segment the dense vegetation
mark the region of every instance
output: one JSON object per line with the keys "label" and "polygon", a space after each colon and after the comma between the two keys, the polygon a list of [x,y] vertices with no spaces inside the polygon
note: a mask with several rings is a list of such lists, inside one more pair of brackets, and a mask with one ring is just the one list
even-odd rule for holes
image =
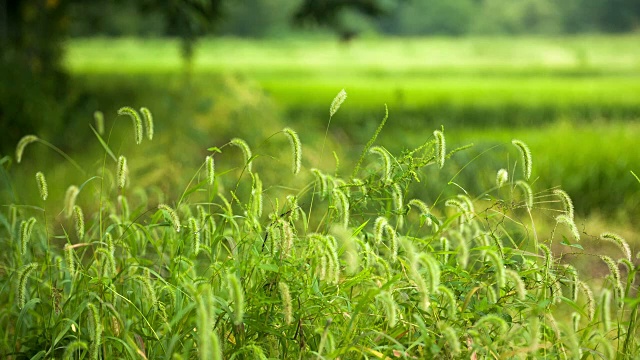
{"label": "dense vegetation", "polygon": [[[5,358],[184,358],[217,359],[290,358],[562,358],[633,358],[638,351],[635,259],[627,242],[615,233],[603,233],[598,237],[612,255],[580,255],[580,238],[594,235],[576,226],[572,199],[560,188],[537,193],[533,175],[536,163],[526,142],[510,140],[502,151],[512,155],[498,167],[483,168],[492,174],[493,183],[480,192],[466,190],[469,184],[443,176],[453,160],[467,151],[468,147],[451,148],[442,129],[433,131],[418,147],[391,153],[377,142],[384,130],[386,116],[361,149],[356,165],[344,168],[329,141],[317,149],[307,149],[296,132],[288,127],[267,135],[259,145],[237,138],[208,148],[193,170],[172,173],[187,180],[185,188],[165,194],[157,188],[137,186],[137,182],[164,163],[142,169],[134,164],[147,161],[150,142],[158,133],[149,109],[119,108],[117,122],[97,112],[91,130],[102,151],[98,160],[85,169],[65,153],[61,153],[82,175],[79,183],[46,180],[49,170],[14,179],[14,169],[35,161],[45,148],[60,149],[33,135],[22,137],[14,156],[2,159],[2,172],[16,200],[0,212],[0,273],[0,354]],[[607,269],[603,276],[584,275],[569,259],[587,257]],[[426,201],[417,196],[428,181],[441,184],[434,200]],[[333,119],[346,97],[344,90],[333,100],[328,116]],[[538,214],[552,217],[550,228],[537,224]],[[131,129],[122,140],[114,137],[116,127]],[[30,194],[38,194],[33,204],[19,201]],[[67,188],[64,200],[49,191]],[[445,186],[457,188],[455,196],[444,195]],[[335,164],[323,166],[331,150]]]}

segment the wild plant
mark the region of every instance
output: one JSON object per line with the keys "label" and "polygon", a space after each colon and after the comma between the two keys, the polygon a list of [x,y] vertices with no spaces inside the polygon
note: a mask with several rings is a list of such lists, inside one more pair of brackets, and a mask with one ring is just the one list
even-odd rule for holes
{"label": "wild plant", "polygon": [[[603,233],[600,238],[614,244],[620,260],[607,255],[598,256],[610,271],[604,281],[591,281],[557,251],[558,247],[576,244],[554,242],[554,232],[567,229],[577,241],[580,237],[570,197],[560,189],[536,196],[529,181],[532,171],[531,152],[523,141],[513,140],[521,155],[523,178],[500,169],[496,176],[496,186],[478,195],[455,183],[460,195],[418,197],[422,179],[452,185],[453,179],[441,179],[441,170],[453,165],[445,160],[468,148],[448,151],[442,129],[417,147],[397,155],[374,143],[388,116],[388,112],[351,174],[344,177],[329,169],[305,168],[299,134],[289,127],[282,130],[292,146],[280,156],[256,146],[254,155],[246,142],[236,137],[226,144],[241,148],[242,162],[217,146],[215,170],[212,154],[189,177],[193,179],[175,200],[172,194],[158,196],[127,178],[127,166],[136,163],[135,153],[116,156],[99,131],[95,132],[105,152],[99,179],[113,186],[69,186],[63,204],[47,204],[48,208],[20,205],[5,207],[0,215],[0,242],[7,249],[1,256],[0,304],[0,353],[3,358],[165,358],[169,359],[338,358],[550,358],[571,359],[589,356],[632,358],[638,351],[636,290],[633,280],[638,270],[628,243],[615,233]],[[142,139],[142,120],[135,109],[124,107],[118,113],[133,118],[135,143]],[[550,234],[533,222],[537,212],[553,220]],[[149,141],[153,136],[153,121],[149,110],[141,108]],[[45,176],[38,172],[36,188],[44,202],[47,197]],[[334,119],[347,94],[341,91],[329,108]],[[558,198],[548,210],[537,208],[540,195]],[[37,139],[27,138],[19,143],[15,158],[21,159],[26,146]],[[260,171],[270,166],[281,176],[262,176]],[[291,165],[281,169],[278,159],[292,156]],[[524,210],[531,221],[530,227],[520,220]],[[233,168],[246,170],[250,176],[242,176]],[[620,272],[619,263],[625,264],[627,272]]]}

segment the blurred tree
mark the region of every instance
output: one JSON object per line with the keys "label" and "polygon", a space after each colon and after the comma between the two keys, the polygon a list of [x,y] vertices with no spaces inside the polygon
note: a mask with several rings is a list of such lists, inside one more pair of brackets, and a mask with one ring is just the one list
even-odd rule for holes
{"label": "blurred tree", "polygon": [[400,4],[394,13],[394,17],[398,24],[395,29],[399,34],[408,35],[463,35],[468,33],[478,6],[474,0],[423,0],[421,1],[411,1]]}
{"label": "blurred tree", "polygon": [[474,32],[486,34],[523,34],[527,33],[542,34],[552,34],[559,33],[562,28],[562,17],[558,7],[556,0],[483,0],[473,30]]}
{"label": "blurred tree", "polygon": [[224,9],[225,15],[220,24],[220,33],[224,35],[259,38],[283,35],[291,32],[290,21],[294,13],[299,6],[302,0],[245,0],[243,1],[230,1],[225,3]]}
{"label": "blurred tree", "polygon": [[592,2],[585,2],[585,6],[592,8],[597,15],[595,17],[598,21],[602,30],[609,32],[623,32],[632,30],[640,26],[640,0],[592,0]]}
{"label": "blurred tree", "polygon": [[180,37],[182,40],[182,54],[187,64],[191,64],[193,56],[195,43],[197,38],[211,31],[213,25],[218,23],[222,15],[222,6],[223,0],[139,0],[143,14],[159,11],[164,15],[166,27],[166,35]]}
{"label": "blurred tree", "polygon": [[137,37],[156,36],[162,36],[165,32],[165,22],[164,15],[157,9],[149,9],[143,12],[141,4],[136,1],[109,0],[105,1],[90,1],[71,3],[69,10],[70,24],[69,37],[113,36],[133,36]]}
{"label": "blurred tree", "polygon": [[373,18],[388,14],[397,4],[404,0],[304,0],[301,6],[296,12],[294,16],[294,22],[299,25],[304,24],[311,24],[328,27],[336,31],[342,40],[348,41],[357,35],[357,31],[353,25],[344,20],[343,14],[349,10],[357,12]]}
{"label": "blurred tree", "polygon": [[[7,151],[15,145],[19,137],[27,133],[32,133],[39,129],[47,128],[52,129],[61,127],[61,120],[65,109],[59,104],[68,102],[69,96],[66,91],[67,78],[61,68],[62,52],[61,43],[65,36],[69,23],[67,15],[70,0],[0,0],[0,80],[0,132],[3,136],[0,145],[0,150]],[[50,123],[45,128],[44,123]]]}

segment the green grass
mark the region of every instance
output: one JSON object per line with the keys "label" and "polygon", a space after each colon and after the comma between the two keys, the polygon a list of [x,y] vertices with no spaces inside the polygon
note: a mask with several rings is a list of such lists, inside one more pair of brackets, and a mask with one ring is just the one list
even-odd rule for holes
{"label": "green grass", "polygon": [[[276,131],[257,141],[248,141],[253,157],[240,139],[210,144],[209,148],[181,154],[196,163],[171,173],[185,186],[166,193],[137,183],[145,173],[170,165],[159,162],[142,169],[135,163],[149,163],[149,150],[160,151],[147,139],[135,146],[132,125],[127,117],[125,137],[98,137],[100,150],[77,184],[78,197],[41,199],[34,173],[22,176],[19,170],[33,160],[35,143],[26,146],[21,164],[12,164],[12,157],[2,159],[2,178],[15,188],[13,201],[0,208],[0,355],[4,358],[127,359],[256,359],[307,358],[324,359],[512,357],[578,359],[582,357],[632,359],[638,351],[636,290],[632,281],[639,268],[626,250],[624,238],[608,243],[607,251],[581,251],[580,238],[596,236],[587,228],[576,229],[571,207],[549,189],[536,191],[530,204],[521,190],[536,185],[537,180],[526,181],[517,167],[523,160],[514,146],[499,133],[495,140],[502,145],[491,150],[509,172],[509,180],[502,184],[489,183],[481,191],[473,189],[474,178],[458,179],[447,174],[464,170],[455,161],[470,150],[453,150],[449,140],[457,133],[447,131],[412,148],[388,152],[379,141],[372,141],[374,152],[365,151],[361,169],[351,176],[350,166],[328,171],[325,162],[339,148],[329,143],[323,151],[301,145],[291,130]],[[472,161],[478,180],[498,170],[481,156]],[[439,197],[429,198],[417,196],[426,182],[440,183]],[[125,155],[130,172],[121,173],[114,158]],[[50,180],[49,189],[66,189],[73,183]],[[588,272],[576,271],[576,258],[591,263]],[[551,216],[551,227],[538,225],[538,215]],[[162,121],[157,120],[155,141],[162,138]],[[444,190],[455,180],[457,192],[450,194]],[[205,165],[206,154],[214,157],[215,167]],[[628,273],[619,273],[618,262],[627,267]],[[162,113],[154,112],[154,119],[167,119]],[[534,178],[541,171],[533,161]]]}
{"label": "green grass", "polygon": [[[453,106],[488,106],[507,103],[536,107],[544,106],[575,107],[586,104],[630,108],[638,115],[637,100],[640,94],[640,53],[635,45],[640,39],[636,36],[590,36],[584,37],[549,39],[541,38],[403,39],[362,39],[346,45],[330,40],[268,40],[254,41],[226,39],[200,41],[193,66],[194,76],[206,76],[212,74],[236,74],[255,80],[283,106],[310,109],[324,106],[340,88],[346,88],[352,96],[352,106],[372,108],[386,102],[397,109],[423,109],[438,103],[449,103]],[[181,72],[182,65],[176,40],[88,39],[71,41],[68,46],[67,67],[75,74],[163,74]]]}
{"label": "green grass", "polygon": [[[200,41],[196,53],[195,70],[202,72],[237,71],[246,74],[274,74],[281,73],[311,75],[320,73],[329,74],[412,74],[481,73],[542,74],[637,74],[640,70],[640,52],[637,48],[638,35],[622,36],[586,36],[559,38],[420,38],[415,39],[387,38],[359,39],[347,45],[338,43],[333,39],[296,39],[274,40],[213,39]],[[180,70],[181,62],[177,41],[162,39],[98,39],[72,39],[68,44],[67,64],[72,72],[175,72]]]}

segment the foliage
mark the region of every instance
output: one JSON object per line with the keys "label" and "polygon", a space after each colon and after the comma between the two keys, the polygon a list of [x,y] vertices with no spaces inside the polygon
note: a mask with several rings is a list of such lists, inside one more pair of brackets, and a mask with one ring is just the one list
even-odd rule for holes
{"label": "foliage", "polygon": [[[140,188],[122,167],[137,161],[133,153],[121,154],[95,132],[105,154],[80,186],[71,186],[65,203],[55,204],[44,198],[38,205],[10,204],[0,214],[0,243],[6,249],[0,257],[0,324],[0,353],[6,358],[221,358],[406,358],[528,357],[533,358],[632,357],[640,349],[636,336],[638,300],[633,282],[638,267],[622,254],[620,262],[628,269],[624,276],[611,256],[594,257],[610,270],[603,282],[587,284],[579,273],[552,250],[550,245],[564,246],[567,251],[581,246],[566,239],[566,223],[575,226],[567,193],[538,194],[534,202],[541,201],[564,222],[544,235],[534,222],[533,209],[516,184],[530,185],[519,175],[523,160],[534,166],[536,159],[508,144],[515,161],[501,165],[509,170],[508,181],[471,194],[459,183],[460,194],[427,202],[411,196],[426,181],[437,181],[442,166],[465,151],[446,147],[443,128],[416,148],[396,154],[376,145],[366,154],[362,169],[352,177],[340,176],[351,171],[315,169],[292,129],[287,128],[264,141],[292,142],[276,154],[260,153],[241,138],[209,149],[208,155],[218,160],[231,157],[238,165],[225,171],[209,165],[210,157],[203,157],[195,174],[176,174],[192,179],[179,197],[167,200],[161,193]],[[275,168],[281,173],[276,182],[263,182],[259,174],[260,165]],[[602,235],[619,246],[627,242],[615,234]],[[302,154],[301,173],[289,165]],[[31,191],[43,194],[40,174]],[[23,163],[32,145],[22,142]],[[128,156],[124,166],[117,164],[116,156]],[[48,188],[68,186],[51,183]]]}

